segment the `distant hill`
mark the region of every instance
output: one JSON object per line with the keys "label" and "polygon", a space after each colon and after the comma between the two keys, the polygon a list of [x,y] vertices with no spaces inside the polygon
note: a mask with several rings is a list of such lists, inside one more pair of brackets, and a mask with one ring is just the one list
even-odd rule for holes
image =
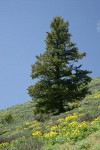
{"label": "distant hill", "polygon": [[11,107],[0,111],[0,149],[3,150],[56,150],[59,146],[59,150],[68,150],[66,149],[73,150],[83,149],[94,150],[99,150],[100,148],[100,77],[96,77],[98,78],[93,79],[89,85],[89,88],[91,92],[91,94],[87,96],[84,100],[80,101],[80,103],[75,103],[69,104],[73,109],[67,112],[61,114],[57,116],[47,115],[39,115],[35,116],[33,112],[33,105],[32,101],[17,105]]}

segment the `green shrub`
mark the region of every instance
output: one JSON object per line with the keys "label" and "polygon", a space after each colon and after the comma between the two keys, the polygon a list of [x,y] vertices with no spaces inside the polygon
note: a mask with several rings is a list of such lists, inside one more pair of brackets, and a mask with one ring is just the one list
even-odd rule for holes
{"label": "green shrub", "polygon": [[14,120],[12,114],[8,113],[10,114],[6,114],[2,119],[2,123],[6,123],[9,124],[13,122]]}
{"label": "green shrub", "polygon": [[89,121],[90,123],[93,119],[93,118],[90,113],[86,112],[88,113],[85,113],[85,114],[81,116],[79,120],[82,122],[85,121]]}
{"label": "green shrub", "polygon": [[43,122],[49,120],[51,118],[52,114],[42,114],[40,113],[36,115],[34,119],[40,122]]}
{"label": "green shrub", "polygon": [[100,150],[100,144],[96,144],[93,148],[93,150]]}
{"label": "green shrub", "polygon": [[19,139],[12,142],[9,148],[9,150],[42,150],[43,144],[44,144],[42,139],[38,138],[35,137],[35,138],[32,137],[28,139],[25,139],[25,137],[23,137]]}
{"label": "green shrub", "polygon": [[81,149],[87,150],[90,146],[90,142],[86,140],[82,140],[81,142],[77,143],[76,147],[77,149],[78,150],[83,150]]}

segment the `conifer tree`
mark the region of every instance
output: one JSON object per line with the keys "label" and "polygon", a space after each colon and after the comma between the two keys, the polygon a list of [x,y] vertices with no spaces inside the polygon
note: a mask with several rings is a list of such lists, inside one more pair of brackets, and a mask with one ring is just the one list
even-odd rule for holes
{"label": "conifer tree", "polygon": [[40,56],[36,56],[37,60],[36,61],[32,66],[32,73],[31,75],[32,79],[38,79],[37,83],[29,87],[28,90],[29,95],[33,98],[34,104],[37,111],[37,112],[48,113],[57,111],[59,113],[66,111],[66,107],[69,101],[70,102],[79,101],[83,99],[89,91],[87,86],[90,81],[91,81],[91,77],[88,76],[89,73],[91,73],[90,71],[81,69],[82,65],[80,65],[77,62],[85,56],[86,56],[86,53],[79,53],[78,48],[75,43],[71,42],[71,35],[69,32],[69,23],[64,21],[61,17],[57,16],[53,20],[50,25],[51,31],[52,32],[47,32],[46,43],[46,49],[44,53],[39,55]]}

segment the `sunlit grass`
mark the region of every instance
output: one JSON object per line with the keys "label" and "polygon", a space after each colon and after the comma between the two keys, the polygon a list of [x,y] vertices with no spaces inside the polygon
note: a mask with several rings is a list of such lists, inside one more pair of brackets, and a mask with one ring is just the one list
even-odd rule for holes
{"label": "sunlit grass", "polygon": [[[82,149],[95,150],[99,150],[100,148],[100,95],[100,88],[95,86],[95,90],[93,85],[93,89],[95,92],[92,93],[92,95],[88,95],[80,104],[79,107],[72,110],[68,112],[63,113],[57,116],[53,116],[51,115],[50,119],[45,119],[45,118],[49,117],[45,115],[43,119],[41,118],[37,120],[36,117],[33,113],[31,101],[22,105],[12,106],[14,107],[1,111],[0,112],[0,149],[3,150],[11,150],[11,148],[17,150],[23,150],[26,148],[30,150],[57,150],[59,146],[59,150],[67,150],[65,149],[74,150]],[[2,122],[2,119],[8,112],[12,114],[13,119],[11,123]],[[97,83],[97,78],[96,80],[96,85]],[[93,81],[94,86],[95,82]],[[38,120],[43,120],[41,121],[43,122],[39,121]]]}

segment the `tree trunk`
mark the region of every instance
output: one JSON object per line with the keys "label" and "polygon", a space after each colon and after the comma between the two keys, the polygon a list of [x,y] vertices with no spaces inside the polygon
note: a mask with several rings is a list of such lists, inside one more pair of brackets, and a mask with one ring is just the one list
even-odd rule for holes
{"label": "tree trunk", "polygon": [[65,109],[64,109],[62,101],[60,101],[59,106],[59,113],[61,113],[65,112]]}

